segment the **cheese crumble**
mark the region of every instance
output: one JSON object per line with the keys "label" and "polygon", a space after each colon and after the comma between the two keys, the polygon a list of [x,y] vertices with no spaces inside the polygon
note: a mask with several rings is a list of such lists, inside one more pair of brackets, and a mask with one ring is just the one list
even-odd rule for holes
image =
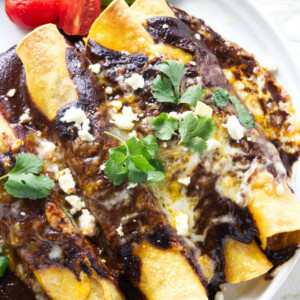
{"label": "cheese crumble", "polygon": [[235,140],[239,140],[244,137],[244,129],[235,115],[233,115],[228,118],[227,123],[222,126],[228,129],[227,130],[230,136]]}
{"label": "cheese crumble", "polygon": [[57,245],[54,245],[48,255],[51,260],[56,259],[62,258],[62,252],[63,254],[61,247]]}
{"label": "cheese crumble", "polygon": [[213,139],[210,139],[206,141],[207,147],[206,151],[210,152],[216,150],[220,145],[220,144],[217,140]]}
{"label": "cheese crumble", "polygon": [[89,211],[87,209],[83,209],[82,211],[82,215],[78,218],[79,222],[80,229],[84,235],[93,236],[96,232],[96,224],[95,217],[91,215]]}
{"label": "cheese crumble", "polygon": [[134,90],[141,89],[139,88],[144,88],[145,85],[144,78],[140,75],[136,73],[133,74],[133,75],[125,80],[125,84],[126,83]]}
{"label": "cheese crumble", "polygon": [[195,37],[197,40],[201,40],[201,37],[199,33],[197,33],[196,32]]}
{"label": "cheese crumble", "polygon": [[30,113],[30,111],[28,107],[21,116],[20,115],[19,122],[20,124],[27,123],[31,120]]}
{"label": "cheese crumble", "polygon": [[109,101],[108,106],[112,108],[113,112],[116,113],[121,109],[123,105],[121,101],[119,100],[114,100],[110,102]]}
{"label": "cheese crumble", "polygon": [[188,186],[189,185],[191,180],[190,177],[185,177],[187,178],[179,178],[178,181],[179,183],[185,186]]}
{"label": "cheese crumble", "polygon": [[54,143],[46,141],[42,141],[41,144],[41,146],[44,152],[46,153],[50,153],[55,151],[56,147]]}
{"label": "cheese crumble", "polygon": [[113,94],[113,90],[112,87],[106,87],[105,89],[105,93],[109,95]]}
{"label": "cheese crumble", "polygon": [[201,101],[198,101],[195,109],[195,114],[198,116],[203,117],[207,117],[211,118],[212,116],[213,110],[212,108]]}
{"label": "cheese crumble", "polygon": [[7,97],[13,97],[15,95],[16,91],[16,89],[11,89],[7,92],[6,96],[7,94]]}
{"label": "cheese crumble", "polygon": [[184,213],[180,212],[175,218],[176,226],[176,230],[179,235],[183,235],[184,236],[188,235],[189,228],[188,223],[188,217],[187,213]]}
{"label": "cheese crumble", "polygon": [[74,190],[75,186],[75,182],[70,171],[71,170],[67,168],[59,172],[58,177],[59,186],[65,193],[69,194]]}
{"label": "cheese crumble", "polygon": [[95,74],[99,74],[100,72],[101,67],[99,63],[95,63],[97,64],[93,64],[89,65],[88,69],[95,73]]}
{"label": "cheese crumble", "polygon": [[74,126],[78,129],[78,134],[81,139],[85,141],[92,142],[95,138],[89,133],[90,127],[90,122],[86,115],[84,111],[80,108],[71,107],[65,111],[64,115],[61,119],[62,122],[68,123],[75,122]]}
{"label": "cheese crumble", "polygon": [[71,214],[73,215],[77,212],[82,210],[82,208],[85,208],[85,204],[81,199],[81,198],[75,195],[73,195],[65,197],[65,199],[72,207],[70,211]]}
{"label": "cheese crumble", "polygon": [[134,113],[133,114],[132,108],[128,106],[124,106],[122,110],[122,114],[112,114],[112,123],[120,129],[125,130],[132,130],[134,126],[134,125],[133,121],[137,121],[138,119],[138,115]]}
{"label": "cheese crumble", "polygon": [[120,237],[124,236],[124,234],[122,224],[116,229],[116,230],[119,236],[122,236]]}

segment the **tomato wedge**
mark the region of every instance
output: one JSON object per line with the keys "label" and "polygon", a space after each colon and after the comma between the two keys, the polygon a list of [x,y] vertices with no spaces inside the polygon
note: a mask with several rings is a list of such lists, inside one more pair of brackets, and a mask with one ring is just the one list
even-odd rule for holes
{"label": "tomato wedge", "polygon": [[55,23],[58,19],[58,0],[6,0],[5,7],[6,12],[11,21],[23,28],[32,29],[44,24],[51,23]]}
{"label": "tomato wedge", "polygon": [[99,15],[101,11],[101,0],[60,0],[59,5],[59,13],[60,25],[62,29],[66,34],[71,35],[77,35],[82,36],[87,34],[91,26],[95,20]]}

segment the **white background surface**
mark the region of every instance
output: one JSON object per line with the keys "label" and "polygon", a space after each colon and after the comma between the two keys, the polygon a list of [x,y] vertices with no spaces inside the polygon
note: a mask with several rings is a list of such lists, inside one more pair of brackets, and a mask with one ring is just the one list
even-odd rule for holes
{"label": "white background surface", "polygon": [[[266,13],[283,34],[286,39],[286,43],[290,48],[296,63],[294,67],[284,63],[286,59],[280,55],[280,45],[274,44],[271,37],[265,38],[259,34],[264,31],[264,28],[259,28],[257,23],[238,18],[239,15],[243,16],[245,12],[238,11],[234,14],[228,14],[222,5],[218,5],[219,3],[228,4],[228,8],[232,2],[243,2],[239,0],[193,0],[199,3],[199,8],[203,7],[203,11],[199,10],[189,11],[202,18],[218,32],[222,34],[226,37],[238,43],[247,50],[255,54],[259,61],[263,61],[266,56],[274,58],[278,63],[279,69],[277,74],[275,74],[279,82],[285,86],[292,96],[294,102],[300,103],[300,80],[294,80],[298,77],[297,70],[300,70],[300,0],[251,0],[262,12]],[[25,33],[7,20],[4,10],[4,0],[0,0],[0,53],[8,49],[11,45],[16,44]],[[300,300],[300,260],[280,290],[272,299],[277,300]],[[191,1],[183,0],[171,0],[172,3],[179,4],[181,8],[185,9],[185,4]],[[248,31],[241,34],[243,28],[238,27],[243,21],[248,28],[253,28],[253,31]],[[269,44],[265,42],[271,41]]]}

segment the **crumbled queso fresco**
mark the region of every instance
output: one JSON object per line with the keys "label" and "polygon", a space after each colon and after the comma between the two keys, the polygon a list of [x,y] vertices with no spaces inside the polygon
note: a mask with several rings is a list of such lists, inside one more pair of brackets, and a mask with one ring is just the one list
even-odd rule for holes
{"label": "crumbled queso fresco", "polygon": [[96,224],[95,217],[91,215],[89,211],[87,209],[83,209],[82,211],[82,215],[79,218],[79,225],[80,229],[84,235],[93,236],[96,232]]}
{"label": "crumbled queso fresco", "polygon": [[71,170],[67,168],[59,172],[58,177],[59,186],[65,193],[70,194],[74,190],[75,186],[75,182],[72,175],[70,171]]}
{"label": "crumbled queso fresco", "polygon": [[134,113],[133,112],[131,107],[129,106],[124,106],[122,110],[122,113],[116,113],[118,114],[112,113],[111,115],[112,119],[112,123],[120,129],[125,130],[132,130],[134,126],[134,125],[133,121],[138,121],[138,115]]}
{"label": "crumbled queso fresco", "polygon": [[140,88],[144,88],[145,85],[144,78],[140,75],[136,73],[133,74],[133,75],[125,80],[125,84],[126,83],[134,90],[136,90]]}
{"label": "crumbled queso fresco", "polygon": [[239,140],[244,137],[244,128],[240,123],[236,116],[234,115],[233,115],[228,118],[227,123],[222,126],[228,129],[227,130],[230,136],[235,140]]}
{"label": "crumbled queso fresco", "polygon": [[189,218],[187,213],[180,212],[176,217],[175,219],[176,225],[176,229],[178,234],[181,235],[186,236],[188,233],[189,229],[188,222],[188,218]]}
{"label": "crumbled queso fresco", "polygon": [[65,111],[64,115],[61,119],[62,122],[70,123],[72,122],[76,123],[74,125],[78,130],[78,134],[81,139],[85,141],[92,142],[95,138],[89,133],[90,127],[90,121],[87,117],[85,113],[81,108],[71,107]]}
{"label": "crumbled queso fresco", "polygon": [[71,196],[66,196],[65,199],[72,207],[70,211],[70,212],[73,216],[76,212],[83,210],[82,209],[86,207],[85,203],[81,200],[81,198],[75,195],[69,195]]}
{"label": "crumbled queso fresco", "polygon": [[29,108],[27,108],[20,117],[19,120],[19,124],[21,124],[28,123],[31,119],[30,115],[30,111]]}

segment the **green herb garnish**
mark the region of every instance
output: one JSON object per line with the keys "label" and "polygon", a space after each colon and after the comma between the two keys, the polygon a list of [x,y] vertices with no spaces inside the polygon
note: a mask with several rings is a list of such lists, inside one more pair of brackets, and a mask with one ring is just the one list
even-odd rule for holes
{"label": "green herb garnish", "polygon": [[233,104],[236,109],[240,123],[249,129],[255,127],[256,125],[251,114],[248,111],[240,102],[239,99],[234,96],[231,96],[227,90],[221,89],[217,89],[215,93],[211,97],[213,104],[219,107],[226,107],[229,101]]}
{"label": "green herb garnish", "polygon": [[161,113],[158,117],[151,122],[152,123],[152,127],[154,128],[156,132],[156,136],[161,140],[169,140],[173,137],[172,136],[177,134],[176,131],[178,128],[178,121],[177,119],[173,117],[168,117],[167,113]]}
{"label": "green herb garnish", "polygon": [[197,100],[202,100],[204,91],[202,90],[201,86],[192,86],[188,88],[182,96],[180,96],[180,85],[183,78],[186,73],[186,69],[183,63],[180,63],[174,60],[167,60],[157,68],[162,72],[162,75],[159,75],[155,78],[151,87],[153,92],[153,94],[157,101],[162,102],[173,103],[178,104],[185,103],[196,107]]}
{"label": "green herb garnish", "polygon": [[162,140],[170,140],[173,135],[177,135],[176,130],[178,129],[180,135],[180,139],[179,144],[184,143],[187,148],[192,152],[196,152],[200,153],[204,151],[207,147],[206,140],[212,137],[215,127],[215,123],[211,118],[205,117],[199,118],[192,113],[186,114],[183,118],[183,120],[179,122],[176,118],[170,117],[165,113],[160,114],[157,118],[152,121],[152,125],[156,132],[157,137]]}
{"label": "green herb garnish", "polygon": [[230,96],[230,100],[235,107],[238,115],[238,118],[241,124],[245,126],[245,127],[249,129],[255,127],[256,127],[256,125],[251,114],[248,111],[240,102],[235,96]]}
{"label": "green herb garnish", "polygon": [[140,141],[133,137],[125,142],[120,138],[109,132],[104,132],[108,135],[120,141],[123,145],[116,148],[111,148],[109,151],[110,155],[110,159],[106,162],[104,171],[106,175],[108,175],[109,180],[115,185],[121,185],[127,178],[131,183],[154,182],[160,181],[164,179],[163,165],[160,161],[154,158],[158,153],[158,143],[156,137],[152,135],[148,135],[147,137]]}
{"label": "green herb garnish", "polygon": [[[0,256],[0,276],[1,278],[4,274],[8,266],[10,261],[8,257],[6,256]],[[4,253],[3,252],[3,250],[1,246],[0,248],[0,254]]]}
{"label": "green herb garnish", "polygon": [[212,95],[211,99],[214,105],[215,105],[219,107],[226,107],[228,103],[228,101],[230,97],[230,95],[227,90],[221,89],[217,89],[215,93]]}
{"label": "green herb garnish", "polygon": [[54,186],[54,181],[47,176],[37,176],[37,174],[41,173],[43,168],[44,162],[33,154],[21,153],[16,156],[16,163],[13,169],[7,174],[1,177],[0,176],[0,181],[8,176],[8,179],[4,185],[5,190],[11,195],[17,198],[27,198],[33,200],[47,197],[50,194],[51,190]]}
{"label": "green herb garnish", "polygon": [[77,226],[75,221],[73,217],[66,208],[62,206],[62,209],[73,224],[75,227]]}

